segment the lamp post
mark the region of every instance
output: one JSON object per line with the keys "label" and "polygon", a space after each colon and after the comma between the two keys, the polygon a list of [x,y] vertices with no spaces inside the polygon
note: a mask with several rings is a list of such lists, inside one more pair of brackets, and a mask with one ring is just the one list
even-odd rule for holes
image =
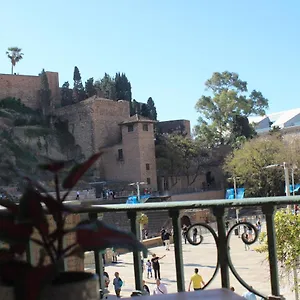
{"label": "lamp post", "polygon": [[[232,176],[234,177],[228,179],[232,179],[233,180],[234,188],[234,199],[238,198],[237,197],[237,181],[235,181],[241,177]],[[234,209],[236,210],[236,220],[238,224],[239,221],[239,208]]]}
{"label": "lamp post", "polygon": [[[141,199],[140,192],[140,185],[144,185],[146,183],[144,182],[134,182],[129,184],[131,186],[136,186],[137,190],[137,200],[139,204]],[[139,227],[140,229],[139,234],[140,236],[138,237],[140,241],[143,241],[142,226],[144,226],[140,223],[139,222]],[[142,213],[139,213],[139,218],[141,217]]]}
{"label": "lamp post", "polygon": [[137,190],[137,199],[140,204],[140,185],[144,185],[146,183],[144,182],[135,182],[133,183],[128,184],[131,186],[136,186]]}
{"label": "lamp post", "polygon": [[[288,164],[285,162],[282,163],[284,164],[275,164],[269,165],[263,168],[266,169],[279,167],[283,167],[284,168],[285,184],[285,192],[286,196],[290,196],[290,184],[289,173]],[[287,211],[290,212],[291,212],[292,208],[291,205],[288,205],[287,207]]]}

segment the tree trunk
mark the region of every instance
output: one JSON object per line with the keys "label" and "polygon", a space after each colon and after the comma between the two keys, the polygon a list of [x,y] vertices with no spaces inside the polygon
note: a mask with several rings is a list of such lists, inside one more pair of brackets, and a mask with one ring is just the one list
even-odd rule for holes
{"label": "tree trunk", "polygon": [[11,66],[11,73],[13,76],[13,63]]}

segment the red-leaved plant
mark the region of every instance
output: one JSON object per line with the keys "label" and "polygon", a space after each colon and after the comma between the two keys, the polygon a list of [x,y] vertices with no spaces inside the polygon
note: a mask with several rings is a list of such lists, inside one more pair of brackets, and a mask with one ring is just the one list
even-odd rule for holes
{"label": "red-leaved plant", "polygon": [[[62,187],[67,190],[61,197],[59,177],[58,173],[66,167],[66,162],[58,161],[43,165],[39,168],[53,172],[56,192],[56,198],[50,195],[40,183],[26,176],[22,176],[27,182],[27,187],[18,204],[8,200],[0,199],[0,205],[6,207],[9,213],[0,218],[0,241],[5,242],[10,247],[0,249],[0,282],[14,286],[16,300],[36,300],[40,299],[42,289],[59,276],[59,267],[66,257],[82,255],[85,251],[95,250],[100,251],[112,247],[120,247],[132,250],[146,251],[145,247],[131,234],[106,226],[102,221],[83,221],[73,228],[67,230],[65,224],[67,215],[73,212],[64,202],[70,192],[82,176],[96,161],[102,154],[97,153],[81,164],[76,165],[69,173],[62,183]],[[30,241],[40,246],[42,250],[38,264],[33,265],[20,259],[29,245]],[[63,241],[67,234],[76,232],[76,243],[64,247]],[[56,224],[56,229],[50,233],[46,212],[51,214]],[[31,236],[35,228],[40,235],[41,239],[36,239]],[[50,264],[45,264],[46,255],[50,260]]]}

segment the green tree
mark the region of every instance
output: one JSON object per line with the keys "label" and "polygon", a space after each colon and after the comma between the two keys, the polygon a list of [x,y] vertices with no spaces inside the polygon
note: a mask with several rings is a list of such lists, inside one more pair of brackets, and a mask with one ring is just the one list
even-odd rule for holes
{"label": "green tree", "polygon": [[149,108],[148,108],[147,104],[143,103],[141,106],[141,108],[140,112],[141,116],[148,118],[149,118],[151,117]]}
{"label": "green tree", "polygon": [[41,82],[41,87],[39,92],[40,94],[40,104],[42,111],[43,116],[45,116],[49,114],[51,109],[51,91],[49,87],[49,84],[47,75],[44,69],[43,69],[41,73],[39,74]]}
{"label": "green tree", "polygon": [[141,113],[141,104],[134,99],[133,99],[130,104],[130,115],[132,116],[136,114],[140,115]]}
{"label": "green tree", "polygon": [[22,50],[21,48],[15,47],[11,47],[7,49],[9,50],[7,52],[6,50],[6,55],[7,55],[11,62],[11,74],[13,74],[14,68],[19,61],[23,59],[24,54],[21,52]]}
{"label": "green tree", "polygon": [[264,98],[261,92],[254,90],[250,93],[248,93],[247,82],[241,80],[236,73],[226,71],[221,73],[217,72],[213,74],[211,78],[205,82],[207,89],[213,94],[208,96],[203,95],[196,104],[196,109],[200,114],[199,123],[195,128],[195,132],[199,139],[200,139],[210,146],[223,145],[230,145],[235,142],[237,135],[245,131],[251,131],[250,125],[245,122],[240,122],[238,127],[245,126],[245,130],[240,128],[235,133],[237,118],[245,118],[251,115],[264,115],[265,111],[268,107],[268,100]]}
{"label": "green tree", "polygon": [[76,103],[86,99],[86,95],[84,89],[81,78],[81,75],[79,70],[77,66],[75,66],[74,69],[73,79],[74,83],[73,90],[73,101]]}
{"label": "green tree", "polygon": [[174,134],[172,135],[160,136],[156,148],[157,166],[160,176],[171,177],[172,184],[176,185],[178,176],[185,176],[187,180],[187,185],[192,185],[201,173],[203,173],[206,169],[214,164],[212,153],[206,149],[197,141],[190,138]]}
{"label": "green tree", "polygon": [[[300,227],[300,220],[299,216],[291,213],[287,213],[284,209],[276,212],[274,220],[275,222],[276,242],[277,250],[277,258],[281,265],[280,269],[282,278],[289,278],[295,268],[299,269],[300,245],[299,237]],[[266,253],[266,256],[268,256],[268,252],[267,235],[263,232],[260,237],[262,244],[254,250],[260,253]],[[298,282],[294,281],[292,285],[292,290],[297,289],[300,293],[300,287]]]}
{"label": "green tree", "polygon": [[72,89],[70,89],[70,85],[68,81],[62,85],[61,92],[61,100],[62,106],[71,105],[73,103],[72,94]]}
{"label": "green tree", "polygon": [[124,72],[123,74],[119,72],[117,73],[116,73],[114,81],[115,81],[115,96],[116,100],[125,100],[130,102],[132,99],[131,84],[128,79]]}
{"label": "green tree", "polygon": [[109,74],[105,73],[104,77],[102,79],[95,82],[95,87],[97,91],[98,94],[107,99],[114,100],[116,100],[116,93],[115,80]]}
{"label": "green tree", "polygon": [[284,154],[286,151],[286,146],[281,138],[274,136],[268,136],[264,137],[259,137],[245,142],[239,149],[235,149],[226,159],[224,165],[224,170],[231,175],[229,177],[238,177],[238,181],[240,185],[244,186],[246,197],[262,197],[284,195],[284,173],[282,168],[264,168],[267,166],[275,164],[282,164],[284,160]]}
{"label": "green tree", "polygon": [[155,104],[152,98],[153,97],[149,97],[147,101],[147,105],[149,110],[150,119],[155,120],[156,122],[157,118],[157,112]]}
{"label": "green tree", "polygon": [[94,78],[92,77],[93,78],[89,78],[85,83],[85,91],[87,95],[88,98],[93,96],[97,94],[97,93],[94,83]]}

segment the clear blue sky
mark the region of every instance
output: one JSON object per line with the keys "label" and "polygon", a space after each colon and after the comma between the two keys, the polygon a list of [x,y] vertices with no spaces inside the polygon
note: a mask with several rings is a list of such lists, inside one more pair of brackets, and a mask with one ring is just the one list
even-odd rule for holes
{"label": "clear blue sky", "polygon": [[297,90],[300,84],[300,2],[296,0],[283,1],[279,0],[226,1],[182,0],[114,0],[60,1],[56,0],[48,1],[26,0],[26,1],[1,2],[0,57],[0,73],[10,73],[10,64],[4,53],[8,46],[19,46],[24,50],[24,59],[17,66],[15,71],[21,74],[37,74],[43,69],[59,72],[61,85],[64,81],[72,81],[74,65],[78,66],[84,81],[89,77],[100,78],[106,72],[112,74],[118,71],[125,72],[132,84],[134,98],[138,101],[146,101],[151,95],[157,106],[159,119],[163,120],[183,118],[190,119],[195,126],[198,115],[194,108],[197,99],[205,92],[204,82],[215,71],[231,71],[238,72],[243,80],[247,81],[250,89],[260,90],[269,100],[270,112],[300,107]]}

